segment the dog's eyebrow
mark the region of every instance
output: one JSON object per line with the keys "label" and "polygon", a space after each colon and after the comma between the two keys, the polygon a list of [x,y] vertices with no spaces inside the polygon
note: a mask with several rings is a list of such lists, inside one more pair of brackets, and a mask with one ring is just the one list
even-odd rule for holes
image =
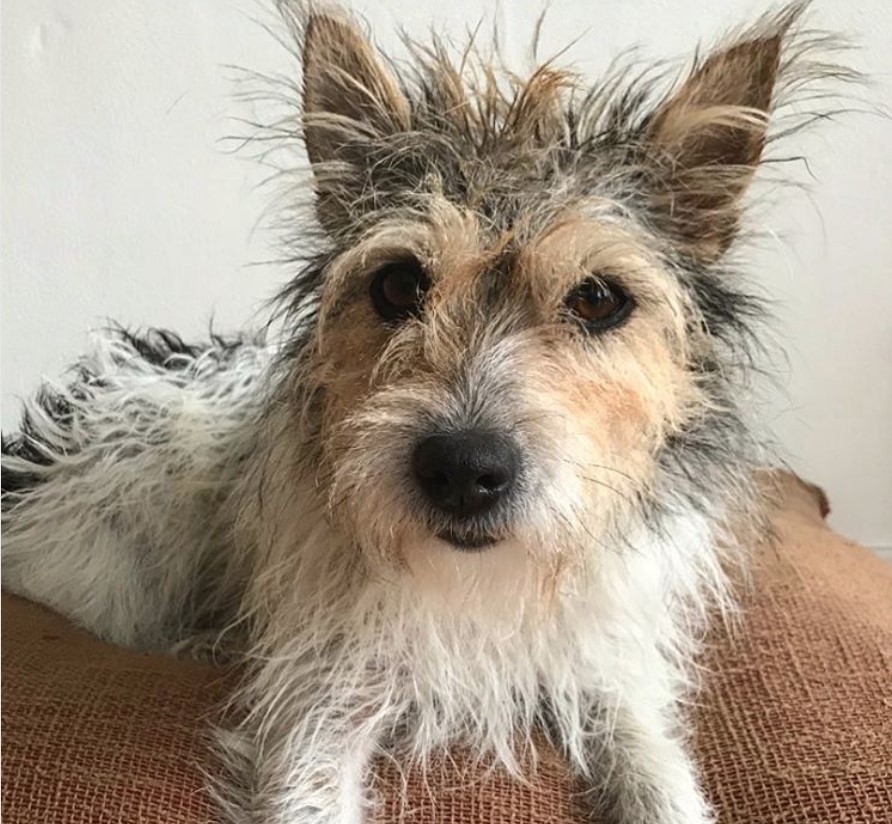
{"label": "dog's eyebrow", "polygon": [[520,250],[514,235],[512,231],[509,237],[500,239],[499,247],[493,251],[492,257],[487,262],[487,270],[491,272],[495,275],[507,275],[511,273],[517,265],[520,254]]}
{"label": "dog's eyebrow", "polygon": [[511,242],[496,251],[491,257],[487,258],[481,267],[480,280],[480,307],[487,310],[494,310],[509,298],[517,299],[517,290],[511,288],[518,276],[517,270],[521,255],[521,251],[513,237]]}

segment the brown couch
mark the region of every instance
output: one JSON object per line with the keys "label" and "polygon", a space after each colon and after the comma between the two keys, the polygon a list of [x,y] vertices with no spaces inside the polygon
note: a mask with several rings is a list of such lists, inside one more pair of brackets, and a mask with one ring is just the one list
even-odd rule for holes
{"label": "brown couch", "polygon": [[[822,498],[815,489],[786,476],[781,483],[783,502],[775,521],[780,539],[774,548],[761,550],[742,629],[731,637],[717,632],[709,658],[709,685],[697,710],[697,746],[706,784],[723,824],[877,824],[892,822],[892,567],[830,531],[822,520]],[[97,641],[48,611],[19,599],[3,596],[3,726],[2,799],[5,824],[203,824],[216,820],[202,783],[201,766],[206,763],[204,723],[214,717],[231,675],[200,665],[122,650]],[[457,755],[434,769],[425,782],[411,772],[404,783],[396,766],[382,763],[377,776],[378,820],[434,824],[575,821],[574,786],[554,754],[546,753],[530,783],[516,783],[497,773],[477,773]]]}

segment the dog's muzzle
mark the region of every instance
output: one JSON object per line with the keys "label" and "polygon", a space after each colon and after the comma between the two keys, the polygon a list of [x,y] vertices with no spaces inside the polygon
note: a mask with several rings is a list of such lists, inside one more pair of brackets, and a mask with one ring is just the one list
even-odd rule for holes
{"label": "dog's muzzle", "polygon": [[499,537],[485,528],[485,523],[492,523],[508,504],[517,488],[521,462],[519,449],[511,438],[500,433],[475,429],[430,435],[418,443],[412,457],[412,467],[417,484],[428,504],[440,515],[446,515],[455,526],[438,533],[438,537],[462,549],[478,549],[496,542]]}

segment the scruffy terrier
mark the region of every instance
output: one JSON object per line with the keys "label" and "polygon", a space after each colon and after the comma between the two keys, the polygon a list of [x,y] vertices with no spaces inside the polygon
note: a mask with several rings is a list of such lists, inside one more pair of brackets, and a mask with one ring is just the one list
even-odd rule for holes
{"label": "scruffy terrier", "polygon": [[302,55],[303,114],[280,130],[304,140],[313,173],[315,216],[294,227],[302,267],[282,294],[285,335],[276,345],[246,338],[188,347],[170,333],[110,333],[79,365],[71,385],[45,387],[28,406],[21,431],[4,442],[4,585],[60,611],[105,639],[146,649],[178,649],[223,635],[246,662],[240,721],[220,736],[231,774],[217,790],[232,821],[271,824],[347,824],[370,816],[364,785],[373,756],[382,750],[420,761],[455,743],[516,772],[535,755],[534,730],[542,730],[586,783],[587,815],[609,824],[702,824],[713,820],[686,745],[679,703],[692,685],[692,663],[708,614],[732,605],[727,572],[740,555],[729,525],[759,520],[753,472],[761,452],[742,411],[756,306],[728,261],[740,234],[745,196],[771,137],[778,106],[833,71],[811,56],[822,41],[802,32],[800,6],[788,8],[724,42],[673,83],[662,74],[617,71],[591,89],[549,63],[521,79],[470,49],[455,59],[442,43],[414,47],[406,64],[384,61],[348,14],[282,6]]}

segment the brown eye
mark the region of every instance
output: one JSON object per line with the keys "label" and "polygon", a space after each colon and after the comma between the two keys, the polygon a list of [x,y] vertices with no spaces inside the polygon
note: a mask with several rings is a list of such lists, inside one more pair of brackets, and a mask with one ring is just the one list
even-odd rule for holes
{"label": "brown eye", "polygon": [[583,324],[589,331],[598,332],[620,324],[629,316],[633,307],[633,301],[619,286],[599,277],[593,277],[588,279],[574,289],[566,298],[565,304],[572,316]]}
{"label": "brown eye", "polygon": [[385,265],[374,274],[370,286],[370,295],[374,308],[383,319],[389,321],[398,321],[420,312],[423,299],[429,285],[429,280],[419,261],[410,258]]}

